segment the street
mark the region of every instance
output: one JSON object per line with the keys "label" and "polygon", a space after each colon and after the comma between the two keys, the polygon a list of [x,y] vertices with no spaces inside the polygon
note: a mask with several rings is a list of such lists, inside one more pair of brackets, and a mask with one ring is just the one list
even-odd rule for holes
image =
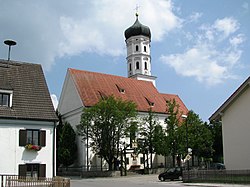
{"label": "street", "polygon": [[177,187],[186,186],[180,181],[171,181],[161,182],[157,179],[158,175],[140,175],[138,176],[116,177],[110,178],[101,178],[81,179],[72,179],[71,182],[71,187],[143,187],[151,187],[155,186],[159,187],[164,186],[173,187]]}
{"label": "street", "polygon": [[158,179],[158,175],[137,175],[135,176],[120,177],[106,178],[99,178],[79,179],[71,179],[71,187],[185,187],[190,186],[217,187],[246,187],[250,185],[245,185],[227,184],[223,184],[193,183],[184,183],[181,181],[170,181],[160,182]]}
{"label": "street", "polygon": [[192,183],[184,183],[181,181],[170,181],[160,182],[158,179],[158,175],[138,175],[134,176],[121,177],[105,178],[101,178],[81,179],[72,179],[71,182],[71,187],[143,187],[155,187],[153,186],[159,187],[163,187],[161,186],[168,187],[166,186],[173,187],[190,186],[190,187],[194,186],[213,187],[247,187],[244,185],[224,184],[220,184]]}

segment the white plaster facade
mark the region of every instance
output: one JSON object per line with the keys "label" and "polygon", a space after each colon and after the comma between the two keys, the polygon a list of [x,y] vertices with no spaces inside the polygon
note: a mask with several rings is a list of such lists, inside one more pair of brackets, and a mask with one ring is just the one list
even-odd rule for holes
{"label": "white plaster facade", "polygon": [[[19,175],[19,164],[46,164],[46,177],[53,177],[53,174],[55,174],[55,157],[53,157],[55,148],[54,145],[55,135],[54,137],[55,131],[54,126],[55,126],[54,122],[37,121],[27,120],[18,120],[0,119],[0,148],[1,146],[0,172],[2,174],[9,174],[14,175],[12,174]],[[42,130],[46,131],[46,146],[42,147],[40,151],[28,150],[23,146],[19,146],[19,133],[20,129],[27,129]]]}
{"label": "white plaster facade", "polygon": [[210,118],[210,120],[218,119],[221,120],[222,124],[223,146],[224,162],[226,169],[231,170],[245,170],[250,169],[250,151],[249,147],[250,137],[250,122],[249,118],[250,104],[250,89],[249,84],[250,79],[248,78],[236,91]]}

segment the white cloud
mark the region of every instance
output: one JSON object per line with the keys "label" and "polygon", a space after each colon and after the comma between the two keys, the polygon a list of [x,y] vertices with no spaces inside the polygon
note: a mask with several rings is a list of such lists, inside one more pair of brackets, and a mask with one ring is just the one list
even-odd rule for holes
{"label": "white cloud", "polygon": [[55,111],[57,108],[58,104],[58,100],[56,95],[55,94],[51,94],[51,98]]}
{"label": "white cloud", "polygon": [[224,37],[228,37],[231,33],[233,33],[237,30],[239,29],[239,24],[236,19],[229,17],[227,17],[223,19],[217,19],[214,24],[214,28],[224,33]]}
{"label": "white cloud", "polygon": [[[189,43],[190,47],[189,47],[182,53],[173,54],[169,55],[161,55],[161,61],[165,63],[171,67],[179,74],[183,76],[191,77],[195,77],[198,82],[204,83],[209,86],[212,86],[223,82],[228,79],[233,79],[236,77],[233,73],[233,69],[239,62],[242,52],[239,48],[239,45],[243,43],[245,39],[243,34],[234,34],[240,28],[236,19],[230,18],[226,18],[219,20],[218,18],[212,25],[204,24],[200,27],[199,33],[193,33],[192,37],[190,35],[189,38],[192,38],[193,46],[190,41]],[[188,36],[192,33],[188,32]]]}
{"label": "white cloud", "polygon": [[189,21],[192,22],[196,22],[202,17],[203,13],[199,12],[193,12],[189,17]]}
{"label": "white cloud", "polygon": [[[153,41],[161,41],[165,34],[174,29],[181,26],[181,20],[173,12],[173,3],[169,0],[160,0],[156,1],[144,0],[121,0],[117,1],[107,0],[98,0],[84,1],[80,0],[68,1],[64,0],[58,1],[59,0],[52,1],[46,0],[37,2],[30,0],[20,3],[18,0],[2,1],[0,8],[1,15],[0,20],[1,29],[0,34],[0,40],[11,38],[17,41],[18,45],[14,48],[12,53],[13,59],[17,59],[23,61],[29,61],[43,64],[45,70],[49,70],[53,65],[56,58],[60,57],[78,55],[84,52],[89,52],[114,56],[118,56],[125,53],[124,46],[125,46],[123,32],[134,23],[135,19],[134,13],[136,4],[140,4],[139,15],[139,19],[141,23],[150,27]],[[0,57],[4,58],[7,54],[1,51],[7,51],[3,45],[0,45]],[[16,14],[9,14],[10,8]]]}
{"label": "white cloud", "polygon": [[235,47],[237,47],[242,43],[246,40],[245,39],[244,35],[240,34],[236,35],[238,36],[234,36],[229,39],[231,40],[229,40],[231,45]]}

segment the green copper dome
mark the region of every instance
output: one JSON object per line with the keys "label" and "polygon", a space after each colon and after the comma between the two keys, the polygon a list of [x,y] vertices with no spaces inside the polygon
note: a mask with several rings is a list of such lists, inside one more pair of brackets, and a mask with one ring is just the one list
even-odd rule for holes
{"label": "green copper dome", "polygon": [[150,38],[151,40],[151,33],[149,27],[146,26],[140,23],[138,19],[138,15],[136,13],[136,20],[134,24],[132,26],[125,30],[125,38],[127,39],[133,36],[135,36],[142,35]]}

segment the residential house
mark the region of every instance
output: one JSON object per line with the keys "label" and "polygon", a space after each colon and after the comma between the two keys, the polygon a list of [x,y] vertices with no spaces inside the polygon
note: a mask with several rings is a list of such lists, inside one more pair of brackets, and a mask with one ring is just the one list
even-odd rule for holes
{"label": "residential house", "polygon": [[250,169],[250,151],[249,147],[250,137],[250,122],[249,118],[250,104],[250,77],[248,77],[244,83],[240,85],[240,86],[212,115],[209,119],[211,121],[221,121],[222,125],[223,146],[224,162],[227,169],[232,170],[245,170]]}
{"label": "residential house", "polygon": [[0,174],[13,174],[22,176],[39,177],[53,177],[55,174],[55,130],[57,119],[50,96],[41,65],[28,63],[0,60],[0,145],[1,149],[0,170]]}

